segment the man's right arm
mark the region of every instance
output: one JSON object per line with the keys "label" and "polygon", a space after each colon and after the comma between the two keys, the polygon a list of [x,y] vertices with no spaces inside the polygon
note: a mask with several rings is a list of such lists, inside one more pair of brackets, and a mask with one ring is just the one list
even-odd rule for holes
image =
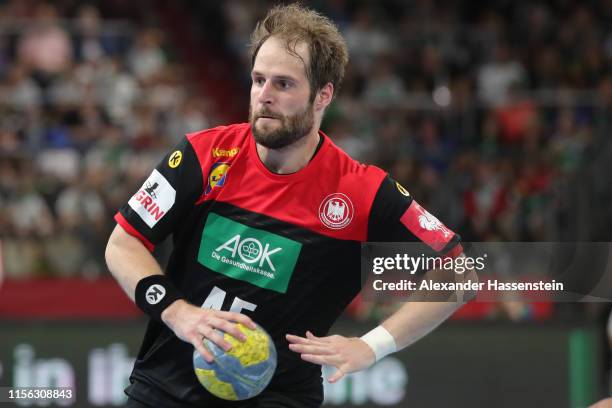
{"label": "man's right arm", "polygon": [[160,266],[151,254],[155,245],[173,233],[176,226],[180,225],[183,214],[189,211],[202,194],[203,186],[203,177],[201,163],[190,141],[185,137],[162,159],[137,192],[118,212],[115,217],[118,223],[109,239],[105,254],[109,269],[129,297],[150,317],[168,326],[181,340],[191,343],[206,360],[212,361],[212,356],[203,345],[203,339],[207,338],[227,351],[231,344],[224,340],[220,330],[238,339],[245,339],[234,323],[241,323],[250,328],[256,327],[250,318],[242,314],[200,308],[184,300],[181,292],[163,272]]}
{"label": "man's right arm", "polygon": [[[213,357],[203,344],[203,338],[207,338],[225,350],[229,350],[231,346],[216,329],[221,330],[240,340],[245,340],[245,336],[236,326],[233,322],[243,324],[252,329],[256,327],[254,323],[248,316],[238,313],[220,311],[200,308],[189,303],[183,299],[178,299],[166,307],[161,314],[161,319],[181,340],[191,343],[206,360],[211,362]],[[136,288],[139,281],[150,276],[157,275],[163,276],[163,272],[156,260],[140,240],[127,233],[120,225],[116,225],[108,241],[105,254],[107,264],[112,274],[126,293],[132,300],[136,302]]]}
{"label": "man's right arm", "polygon": [[142,279],[153,274],[162,275],[163,273],[159,265],[153,256],[139,240],[126,232],[120,225],[116,225],[108,241],[105,254],[107,264],[110,271],[127,295],[134,301],[136,285]]}

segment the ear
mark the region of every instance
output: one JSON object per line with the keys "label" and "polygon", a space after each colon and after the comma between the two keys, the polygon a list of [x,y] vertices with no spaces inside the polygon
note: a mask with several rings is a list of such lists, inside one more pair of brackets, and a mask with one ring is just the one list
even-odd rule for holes
{"label": "ear", "polygon": [[325,85],[318,91],[314,101],[314,107],[316,111],[321,111],[325,109],[331,102],[333,98],[334,90],[333,83],[329,82]]}

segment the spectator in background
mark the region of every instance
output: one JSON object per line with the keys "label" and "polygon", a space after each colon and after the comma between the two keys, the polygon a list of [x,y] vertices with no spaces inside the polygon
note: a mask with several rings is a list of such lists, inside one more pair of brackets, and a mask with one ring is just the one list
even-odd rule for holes
{"label": "spectator in background", "polygon": [[468,233],[485,240],[491,240],[497,232],[495,222],[495,220],[502,216],[508,205],[508,190],[503,179],[501,179],[494,164],[487,162],[474,163],[475,171],[475,179],[472,187],[465,191],[463,199],[465,212],[465,219],[469,224],[468,229]]}
{"label": "spectator in background", "polygon": [[106,210],[101,194],[103,184],[99,173],[91,168],[86,168],[83,175],[61,191],[55,203],[55,212],[58,218],[57,239],[49,242],[47,256],[51,260],[52,266],[58,275],[79,274],[94,276],[99,276],[103,270],[104,261],[99,249],[100,245],[104,245],[108,230],[105,220]]}
{"label": "spectator in background", "polygon": [[174,142],[178,142],[178,138],[182,135],[196,131],[210,126],[210,122],[208,117],[203,113],[210,110],[210,103],[206,100],[193,96],[186,96],[180,105],[169,111],[167,117],[166,134],[175,136]]}
{"label": "spectator in background", "polygon": [[50,209],[36,187],[34,176],[34,171],[30,164],[24,162],[21,171],[18,184],[17,182],[13,194],[9,197],[8,204],[8,212],[17,237],[18,236],[50,237],[54,229],[54,221]]}
{"label": "spectator in background", "polygon": [[375,24],[374,19],[378,13],[375,5],[366,3],[358,7],[353,16],[351,22],[344,31],[343,35],[346,40],[351,56],[352,62],[359,73],[366,74],[371,71],[373,61],[376,61],[379,56],[390,53],[394,46],[394,42],[388,30],[383,30],[379,24]]}
{"label": "spectator in background", "polygon": [[571,174],[578,170],[584,155],[584,151],[589,143],[591,136],[591,128],[587,125],[580,127],[576,124],[573,112],[568,109],[564,109],[559,112],[556,125],[556,129],[551,141],[551,153],[555,156],[556,164],[560,171],[566,174]]}
{"label": "spectator in background", "polygon": [[115,56],[124,46],[119,37],[105,34],[102,31],[102,23],[99,10],[95,6],[87,4],[81,7],[77,12],[76,31],[73,37],[74,57],[79,61],[92,62],[102,62],[106,56]]}
{"label": "spectator in background", "polygon": [[[360,160],[364,160],[368,153],[372,150],[372,146],[367,141],[351,132],[352,128],[347,118],[343,115],[332,123],[328,130],[329,133],[334,135],[334,143],[338,145],[343,150],[352,157]],[[398,173],[392,173],[396,175]]]}
{"label": "spectator in background", "polygon": [[31,26],[21,38],[18,46],[19,60],[22,64],[33,72],[33,76],[44,89],[52,81],[55,76],[68,68],[72,62],[72,48],[68,34],[59,24],[57,10],[53,5],[46,3],[40,3],[36,9],[36,17]]}
{"label": "spectator in background", "polygon": [[10,69],[7,76],[5,84],[5,88],[2,96],[8,101],[17,109],[33,113],[38,110],[42,103],[42,92],[36,82],[28,75],[28,71],[21,65],[15,64]]}
{"label": "spectator in background", "polygon": [[161,31],[154,29],[145,29],[138,34],[134,46],[129,52],[127,57],[129,66],[131,70],[139,81],[147,81],[160,72],[166,63],[166,57],[161,47],[162,39],[162,35]]}
{"label": "spectator in background", "polygon": [[499,43],[495,47],[492,60],[482,65],[478,72],[478,92],[482,101],[491,106],[498,106],[506,102],[508,97],[508,92],[512,86],[523,84],[526,79],[526,75],[524,67],[517,59],[513,58],[511,50],[507,44],[503,43]]}
{"label": "spectator in background", "polygon": [[449,164],[451,157],[452,149],[445,137],[441,133],[440,125],[431,117],[425,117],[418,126],[417,137],[418,141],[415,148],[417,152],[413,155],[428,166],[432,168],[439,174],[444,174]]}
{"label": "spectator in background", "polygon": [[4,260],[5,274],[7,279],[23,279],[48,276],[50,272],[49,268],[45,263],[41,245],[39,240],[31,237],[8,237],[2,241]]}
{"label": "spectator in background", "polygon": [[0,157],[5,156],[17,155],[23,147],[23,145],[16,133],[11,131],[7,129],[0,129]]}
{"label": "spectator in background", "polygon": [[495,110],[497,119],[501,133],[501,141],[509,147],[516,146],[529,142],[529,136],[537,136],[532,131],[537,130],[537,109],[533,101],[520,93],[518,86],[512,85],[505,91],[504,101],[499,104]]}
{"label": "spectator in background", "polygon": [[370,104],[382,107],[399,104],[406,99],[407,94],[401,79],[394,71],[394,65],[390,56],[381,56],[375,60],[374,64],[370,68],[370,72],[368,80],[364,90],[363,97],[364,102]]}
{"label": "spectator in background", "polygon": [[52,238],[55,226],[51,211],[36,186],[32,164],[26,160],[20,160],[12,165],[8,162],[0,168],[0,178],[5,199],[3,205],[6,216],[9,221],[8,235],[4,240],[4,253],[6,261],[6,273],[9,278],[21,278],[48,273],[42,252],[41,240]]}
{"label": "spectator in background", "polygon": [[142,89],[136,78],[128,71],[122,59],[118,58],[111,58],[107,63],[104,71],[100,79],[100,96],[106,111],[115,124],[128,125],[131,118],[132,110],[141,95]]}
{"label": "spectator in background", "polygon": [[244,45],[248,43],[250,37],[251,29],[259,12],[262,8],[260,3],[256,1],[245,2],[240,0],[227,0],[222,3],[223,12],[226,18],[229,32],[227,34],[228,44],[236,55],[246,67],[249,63],[248,49]]}

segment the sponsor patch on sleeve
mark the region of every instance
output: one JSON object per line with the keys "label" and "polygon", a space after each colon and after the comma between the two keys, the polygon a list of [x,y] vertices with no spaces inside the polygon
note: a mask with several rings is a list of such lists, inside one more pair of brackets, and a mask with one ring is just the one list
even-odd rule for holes
{"label": "sponsor patch on sleeve", "polygon": [[137,193],[129,200],[128,204],[150,228],[153,228],[157,223],[171,208],[175,204],[176,191],[163,175],[155,169],[144,183]]}
{"label": "sponsor patch on sleeve", "polygon": [[411,196],[410,195],[410,193],[400,184],[396,181],[395,183],[396,187],[401,194],[407,197]]}
{"label": "sponsor patch on sleeve", "polygon": [[178,167],[181,163],[182,159],[182,152],[179,150],[175,150],[171,155],[168,160],[168,165],[170,168],[174,168]]}
{"label": "sponsor patch on sleeve", "polygon": [[400,219],[403,225],[407,227],[414,235],[434,250],[441,251],[450,241],[455,234],[443,224],[434,216],[416,202],[412,200],[412,203]]}

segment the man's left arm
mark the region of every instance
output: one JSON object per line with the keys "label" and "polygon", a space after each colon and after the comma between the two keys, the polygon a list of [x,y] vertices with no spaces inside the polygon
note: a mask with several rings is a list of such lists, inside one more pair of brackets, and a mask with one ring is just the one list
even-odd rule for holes
{"label": "man's left arm", "polygon": [[[334,366],[337,370],[328,380],[332,383],[338,381],[346,374],[364,369],[370,366],[387,355],[400,350],[411,345],[428,334],[449,317],[468,300],[463,294],[453,292],[448,301],[407,301],[380,325],[362,337],[346,337],[339,335],[318,337],[309,332],[304,337],[288,334],[287,338],[290,350],[301,354],[301,358],[306,361],[317,364]],[[465,273],[465,278],[474,282],[477,280],[474,270]]]}
{"label": "man's left arm", "polygon": [[[293,351],[301,354],[302,359],[317,364],[324,364],[335,366],[338,370],[329,379],[330,383],[337,381],[346,374],[366,368],[390,353],[400,350],[414,343],[429,333],[455,312],[467,299],[462,292],[442,293],[442,298],[439,293],[424,293],[427,298],[423,298],[423,293],[413,294],[401,307],[379,326],[360,338],[349,338],[337,335],[318,337],[309,332],[303,337],[288,334],[289,348]],[[417,203],[406,189],[387,175],[379,186],[370,211],[368,233],[368,242],[422,242],[440,256],[463,257],[459,236],[455,234]],[[449,278],[448,272],[440,274],[435,270],[429,270],[423,278],[434,281],[442,281]],[[457,279],[478,281],[473,270],[460,275],[452,274]]]}

